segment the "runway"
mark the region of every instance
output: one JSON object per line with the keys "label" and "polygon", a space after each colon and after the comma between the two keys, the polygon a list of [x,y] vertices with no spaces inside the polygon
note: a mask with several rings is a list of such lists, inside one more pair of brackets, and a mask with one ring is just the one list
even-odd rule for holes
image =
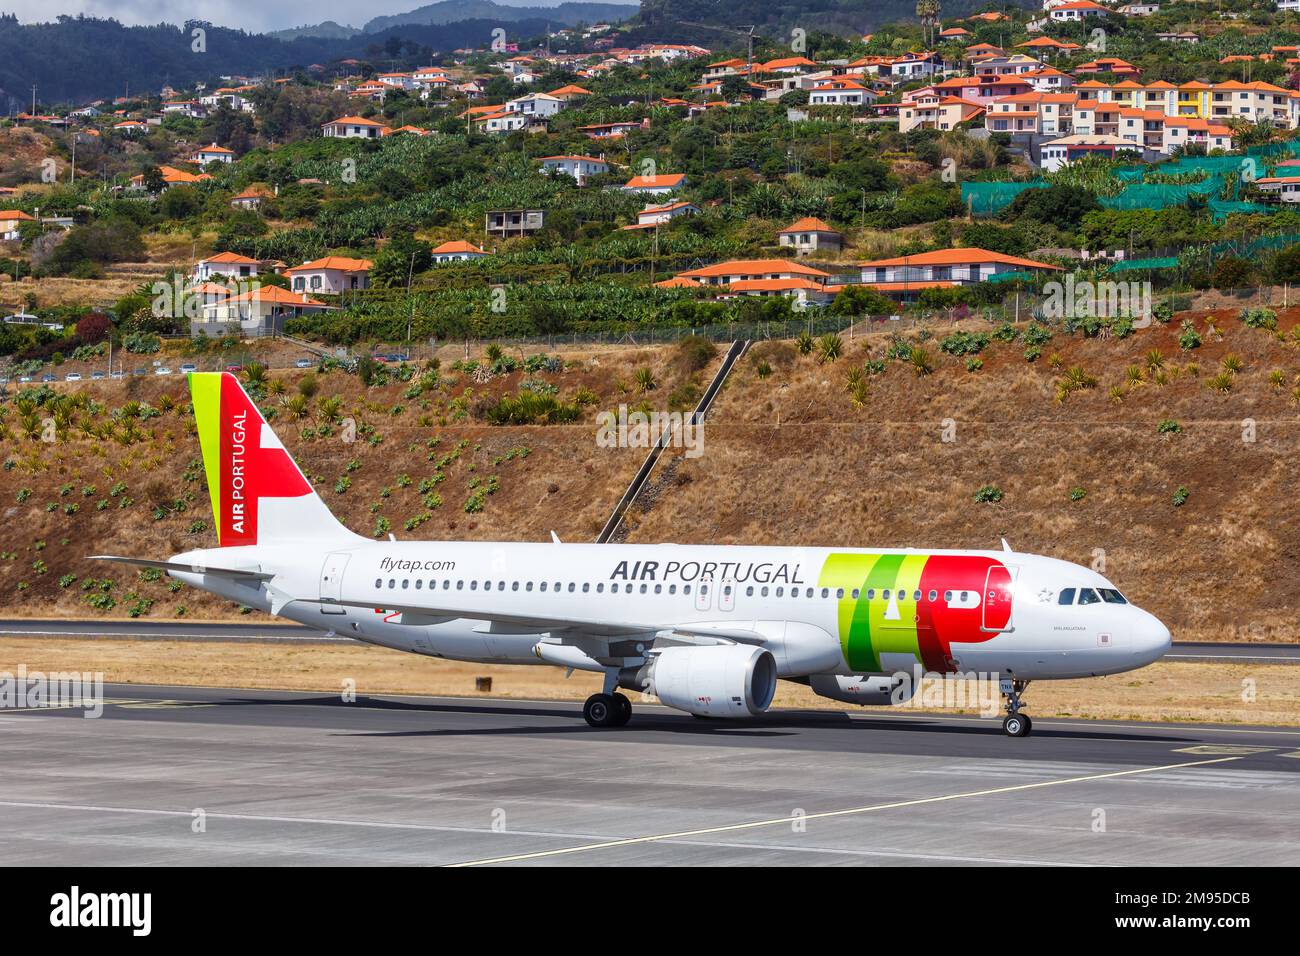
{"label": "runway", "polygon": [[[247,641],[317,643],[351,642],[350,638],[337,636],[296,624],[267,623],[256,618],[247,623],[121,620],[62,620],[12,619],[0,621],[0,636],[46,637],[89,636],[113,639],[211,641]],[[1300,664],[1300,644],[1263,643],[1175,642],[1164,661]]]}
{"label": "runway", "polygon": [[100,719],[84,719],[76,709],[0,711],[0,810],[6,822],[6,862],[13,864],[702,865],[1151,864],[1294,865],[1300,862],[1300,729],[1109,723],[1042,718],[1028,739],[1007,739],[996,721],[868,710],[848,714],[783,712],[744,722],[701,721],[638,703],[631,725],[620,730],[592,730],[571,703],[404,697],[361,698],[352,703],[325,694],[113,685]]}

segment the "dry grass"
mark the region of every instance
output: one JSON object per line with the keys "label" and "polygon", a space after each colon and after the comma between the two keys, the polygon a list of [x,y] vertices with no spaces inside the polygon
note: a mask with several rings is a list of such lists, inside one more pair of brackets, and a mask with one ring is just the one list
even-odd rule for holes
{"label": "dry grass", "polygon": [[[581,700],[600,689],[598,676],[578,671],[567,681],[559,668],[466,663],[422,658],[360,644],[315,645],[203,642],[5,638],[0,639],[0,671],[14,672],[21,663],[36,671],[78,670],[103,673],[107,682],[340,692],[350,679],[360,695],[396,694],[531,699]],[[1035,683],[1026,696],[1027,708],[1035,717],[1061,716],[1106,719],[1300,725],[1300,666],[1247,666],[1163,662],[1133,673],[1091,680]],[[914,708],[862,708],[819,698],[802,686],[780,682],[775,707],[870,713],[911,712]],[[1243,681],[1253,680],[1257,698],[1251,704],[1242,701]],[[491,694],[475,692],[475,677],[492,677]]]}

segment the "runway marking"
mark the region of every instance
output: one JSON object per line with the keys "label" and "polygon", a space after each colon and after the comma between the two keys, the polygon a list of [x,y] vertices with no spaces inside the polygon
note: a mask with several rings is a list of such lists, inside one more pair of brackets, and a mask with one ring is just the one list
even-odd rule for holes
{"label": "runway marking", "polygon": [[897,802],[777,818],[594,843],[585,845],[448,864],[452,868],[508,863],[657,842],[682,840],[697,836],[783,825],[817,819],[825,819],[987,796],[1032,790],[1053,786],[1095,781],[1227,762],[1243,759],[1237,755],[1163,766],[1131,769],[975,791],[929,797]]}
{"label": "runway marking", "polygon": [[1239,755],[1243,756],[1272,751],[1279,749],[1274,747],[1260,747],[1232,744],[1205,744],[1176,749],[1173,752],[1203,755],[1219,754],[1224,755]]}
{"label": "runway marking", "polygon": [[[808,853],[1002,865],[1037,866],[1095,866],[1087,864],[1013,858],[965,856],[877,849],[867,850],[862,849],[755,843],[732,843],[708,841],[683,841],[666,839],[662,842],[698,847]],[[516,836],[575,839],[599,839],[598,835],[555,831],[515,830],[496,831],[486,827],[468,827],[445,825],[248,814],[204,811],[208,819],[276,823],[293,823],[349,827],[477,834],[492,836]],[[74,805],[40,802],[0,801],[0,807],[30,809],[68,810],[117,814],[193,818],[193,811],[89,805]]]}

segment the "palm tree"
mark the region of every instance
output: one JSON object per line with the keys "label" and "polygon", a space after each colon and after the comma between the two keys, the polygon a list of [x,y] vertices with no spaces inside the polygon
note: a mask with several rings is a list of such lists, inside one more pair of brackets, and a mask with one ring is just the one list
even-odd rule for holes
{"label": "palm tree", "polygon": [[917,0],[916,13],[923,28],[923,36],[928,47],[933,45],[936,35],[937,27],[940,23],[941,5],[939,0]]}

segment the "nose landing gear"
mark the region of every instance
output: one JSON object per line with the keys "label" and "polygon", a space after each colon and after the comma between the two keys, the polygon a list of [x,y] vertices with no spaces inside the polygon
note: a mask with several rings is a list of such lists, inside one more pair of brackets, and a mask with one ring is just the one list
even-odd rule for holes
{"label": "nose landing gear", "polygon": [[1010,678],[1003,678],[1001,682],[1002,695],[1006,700],[1006,707],[1007,715],[1004,719],[1003,724],[1004,732],[1010,737],[1024,737],[1030,735],[1032,728],[1032,722],[1029,716],[1021,713],[1021,695],[1028,686],[1029,681]]}

